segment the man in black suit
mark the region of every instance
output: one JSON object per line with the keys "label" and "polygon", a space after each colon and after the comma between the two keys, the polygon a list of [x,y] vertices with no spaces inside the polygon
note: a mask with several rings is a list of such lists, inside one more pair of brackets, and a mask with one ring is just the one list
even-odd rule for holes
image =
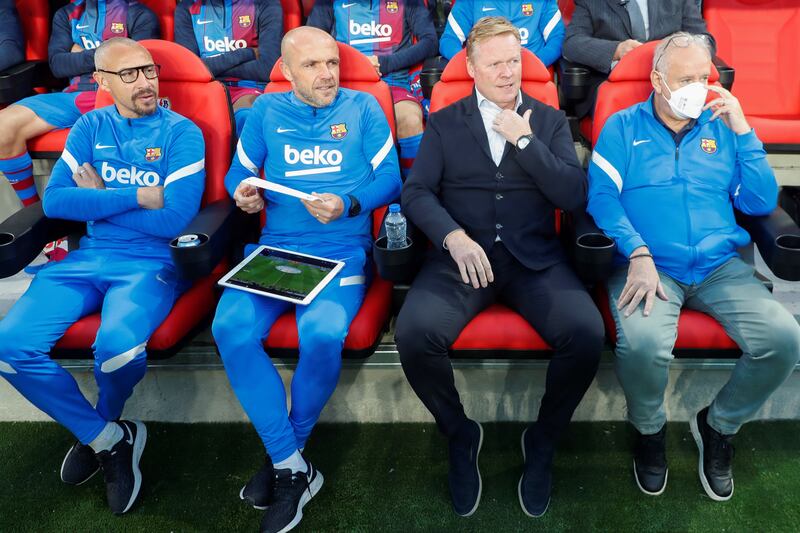
{"label": "man in black suit", "polygon": [[633,49],[648,41],[659,40],[678,31],[683,31],[694,34],[703,34],[708,38],[713,55],[715,43],[713,38],[707,31],[697,0],[575,0],[575,9],[566,31],[562,52],[565,60],[592,68],[590,92],[587,99],[576,104],[576,114],[582,117],[593,110],[597,88],[607,77],[618,61]]}
{"label": "man in black suit", "polygon": [[397,321],[396,340],[403,368],[409,382],[449,440],[449,484],[455,512],[469,517],[478,506],[481,490],[478,456],[483,434],[481,425],[466,416],[455,386],[448,350],[466,324],[479,312],[498,299],[521,314],[556,351],[547,371],[546,387],[537,422],[522,433],[525,466],[518,490],[524,513],[539,517],[547,510],[551,489],[551,471],[555,445],[595,375],[603,341],[603,326],[599,312],[566,261],[555,230],[555,209],[573,210],[582,206],[586,195],[586,178],[577,160],[565,115],[521,92],[521,52],[519,32],[503,17],[486,17],[474,25],[467,40],[467,69],[476,82],[474,93],[430,116],[413,170],[403,189],[402,202],[406,214],[429,238],[434,246],[411,288]]}

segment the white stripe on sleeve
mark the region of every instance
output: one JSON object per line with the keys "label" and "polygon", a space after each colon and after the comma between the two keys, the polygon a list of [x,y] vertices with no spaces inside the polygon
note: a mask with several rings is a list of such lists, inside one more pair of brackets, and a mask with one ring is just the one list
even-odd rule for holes
{"label": "white stripe on sleeve", "polygon": [[168,175],[165,180],[164,187],[168,186],[168,185],[185,177],[196,173],[204,168],[205,159],[202,159],[194,163],[187,165]]}
{"label": "white stripe on sleeve", "polygon": [[64,149],[62,153],[61,157],[68,166],[73,173],[76,172],[79,165],[74,157],[68,150]]}
{"label": "white stripe on sleeve", "polygon": [[616,185],[620,193],[622,192],[623,184],[621,176],[616,168],[595,150],[592,155],[591,159],[599,168],[603,170]]}
{"label": "white stripe on sleeve", "polygon": [[448,24],[452,29],[462,44],[466,39],[465,33],[455,19],[452,12],[448,15]]}
{"label": "white stripe on sleeve", "polygon": [[241,163],[254,175],[258,175],[258,169],[255,165],[246,154],[242,144],[241,138],[237,144],[237,155]]}
{"label": "white stripe on sleeve", "polygon": [[371,160],[371,164],[374,171],[380,164],[381,164],[391,149],[393,145],[393,138],[390,132],[389,135],[385,143],[382,147]]}
{"label": "white stripe on sleeve", "polygon": [[561,20],[562,16],[559,9],[557,9],[553,16],[550,20],[545,27],[543,31],[543,38],[545,42],[548,40],[549,36],[560,20]]}

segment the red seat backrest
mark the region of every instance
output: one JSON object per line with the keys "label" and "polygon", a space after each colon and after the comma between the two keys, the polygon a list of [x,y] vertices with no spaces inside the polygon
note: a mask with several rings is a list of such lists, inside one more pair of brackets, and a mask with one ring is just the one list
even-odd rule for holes
{"label": "red seat backrest", "polygon": [[[337,42],[340,59],[340,87],[371,93],[377,100],[387,118],[394,139],[396,139],[396,131],[394,115],[394,105],[388,85],[380,79],[368,58],[354,48],[346,44]],[[291,90],[291,84],[284,76],[280,67],[283,59],[279,58],[270,74],[270,82],[266,88],[265,93],[287,92]],[[377,235],[382,217],[383,209],[378,209],[373,215],[373,232]]]}
{"label": "red seat backrest", "polygon": [[[632,50],[612,70],[607,80],[599,86],[593,120],[591,146],[596,144],[605,121],[614,113],[647,99],[653,90],[649,75],[652,70],[653,55],[659,41],[652,41]],[[717,69],[712,64],[712,69],[709,83],[716,83],[719,77]],[[709,91],[708,99],[714,98],[716,93]]]}
{"label": "red seat backrest", "polygon": [[300,0],[281,0],[281,5],[283,13],[283,32],[285,33],[292,29],[296,28],[302,25],[303,19],[303,6]]}
{"label": "red seat backrest", "polygon": [[[460,50],[448,63],[439,82],[433,88],[430,111],[433,112],[467,96],[472,92],[474,84],[473,80],[468,74],[466,62],[466,50]],[[521,89],[528,95],[553,107],[558,108],[558,99],[557,90],[550,73],[536,56],[528,50],[522,48],[522,84]]]}
{"label": "red seat backrest", "polygon": [[48,61],[48,54],[47,50],[50,32],[50,18],[49,5],[47,0],[16,0],[16,8],[19,15],[26,44],[25,53],[26,60],[31,61]]}
{"label": "red seat backrest", "polygon": [[558,4],[562,17],[562,19],[565,25],[569,24],[572,14],[575,8],[574,0],[558,0]]}
{"label": "red seat backrest", "polygon": [[714,36],[717,44],[717,54],[736,70],[734,88],[746,113],[759,116],[783,116],[800,115],[800,2],[796,0],[704,0],[703,11],[709,32]]}
{"label": "red seat backrest", "polygon": [[[204,196],[204,204],[228,197],[224,186],[224,177],[230,165],[232,154],[233,130],[232,115],[225,87],[219,82],[215,80],[200,58],[186,48],[172,42],[161,40],[144,40],[139,43],[147,48],[153,57],[154,62],[161,65],[159,80],[159,96],[165,106],[191,120],[201,129],[205,143],[206,186]],[[97,92],[96,107],[113,104],[110,94],[101,90]]]}
{"label": "red seat backrest", "polygon": [[314,6],[315,0],[301,0],[301,1],[303,12],[304,17],[307,18],[309,17]]}
{"label": "red seat backrest", "polygon": [[161,31],[161,38],[170,41],[174,41],[174,14],[178,0],[138,0],[144,5],[153,11],[157,15]]}

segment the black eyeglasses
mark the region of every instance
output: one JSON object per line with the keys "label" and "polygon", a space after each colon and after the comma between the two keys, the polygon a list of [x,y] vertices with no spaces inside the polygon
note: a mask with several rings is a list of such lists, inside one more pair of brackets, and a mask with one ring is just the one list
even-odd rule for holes
{"label": "black eyeglasses", "polygon": [[140,70],[148,80],[158,78],[161,66],[157,64],[150,64],[137,67],[123,69],[119,71],[110,71],[101,69],[97,69],[97,71],[109,74],[117,75],[125,83],[134,83],[138,78]]}
{"label": "black eyeglasses", "polygon": [[654,62],[655,67],[659,66],[668,48],[672,45],[678,48],[686,48],[692,44],[702,42],[708,49],[709,45],[706,35],[691,35],[684,32],[677,32],[676,34],[672,35],[663,47],[659,45],[656,51],[656,58]]}

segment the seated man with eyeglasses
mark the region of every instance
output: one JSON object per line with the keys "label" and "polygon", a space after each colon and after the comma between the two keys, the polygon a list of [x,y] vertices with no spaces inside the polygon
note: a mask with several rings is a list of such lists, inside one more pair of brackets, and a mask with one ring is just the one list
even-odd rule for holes
{"label": "seated man with eyeglasses", "polygon": [[142,4],[125,0],[74,0],[54,13],[52,31],[48,47],[49,65],[54,75],[59,78],[70,78],[70,84],[63,92],[40,94],[23,99],[0,111],[0,170],[18,191],[25,206],[40,201],[33,182],[32,161],[27,151],[27,141],[55,129],[71,127],[81,115],[94,107],[97,85],[92,76],[96,49],[101,42],[112,37],[129,37],[135,40],[159,38],[159,27],[156,15]]}
{"label": "seated man with eyeglasses", "polygon": [[[635,430],[634,476],[643,493],[657,496],[665,490],[667,481],[665,396],[681,308],[695,309],[714,317],[743,351],[729,379],[712,401],[689,420],[700,453],[699,477],[706,494],[715,501],[729,500],[733,494],[732,438],[757,412],[793,371],[800,353],[800,326],[754,275],[754,269],[740,258],[736,250],[751,243],[749,234],[735,222],[734,208],[748,215],[767,215],[777,207],[778,185],[762,144],[747,121],[738,99],[725,89],[708,84],[712,66],[708,41],[703,36],[679,32],[663,40],[655,50],[650,80],[654,91],[647,100],[612,115],[604,125],[589,166],[588,210],[602,230],[616,241],[619,267],[608,282],[609,298],[617,332],[616,371],[626,397],[628,418]],[[706,104],[708,90],[715,97]]]}
{"label": "seated man with eyeglasses", "polygon": [[[61,480],[68,484],[81,484],[103,468],[109,506],[116,515],[129,511],[141,488],[141,473],[138,464],[146,442],[146,427],[140,422],[119,420],[125,403],[146,371],[146,346],[150,336],[166,317],[182,287],[170,257],[169,243],[197,213],[204,187],[204,142],[199,128],[189,120],[158,105],[159,69],[146,49],[131,39],[116,37],[98,46],[95,56],[99,89],[110,92],[115,104],[91,111],[77,120],[68,137],[64,151],[54,167],[42,204],[47,217],[86,221],[87,231],[78,248],[63,260],[43,267],[26,291],[0,323],[0,374],[33,404],[64,426],[78,439],[61,464]],[[100,311],[101,323],[94,346],[94,373],[99,393],[94,407],[82,394],[72,376],[47,355],[69,326],[82,317]]]}

